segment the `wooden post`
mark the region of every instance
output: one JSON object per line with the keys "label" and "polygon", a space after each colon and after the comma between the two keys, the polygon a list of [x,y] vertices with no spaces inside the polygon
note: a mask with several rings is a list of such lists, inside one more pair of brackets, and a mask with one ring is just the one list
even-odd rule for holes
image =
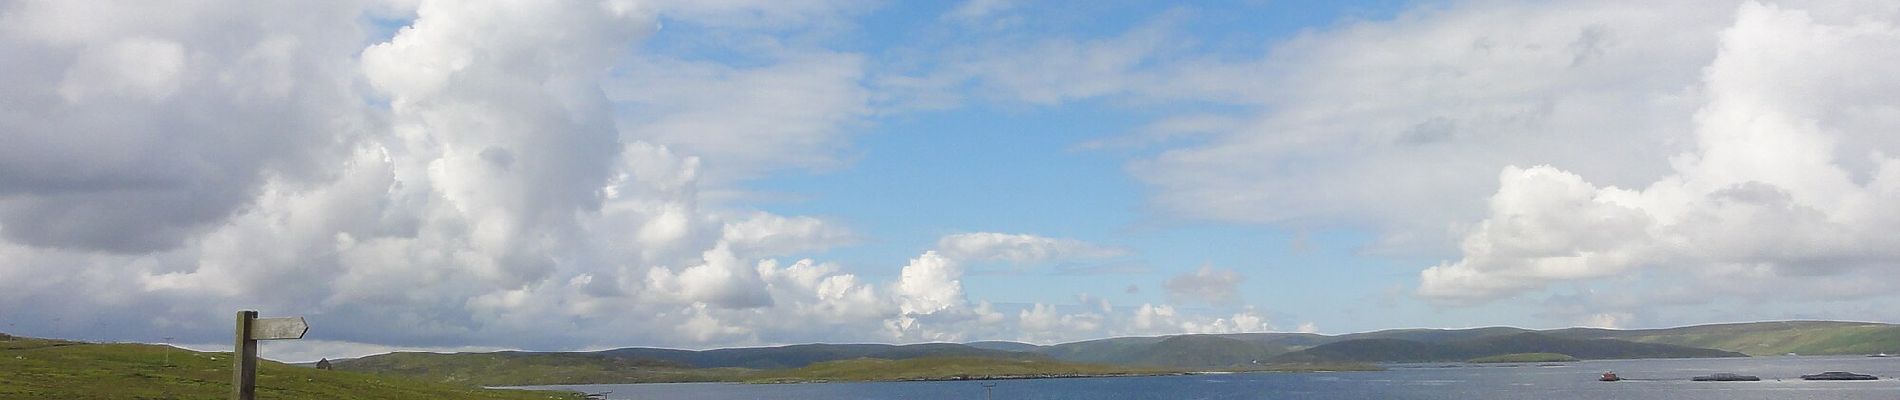
{"label": "wooden post", "polygon": [[255,394],[255,381],[257,361],[257,342],[252,336],[252,326],[258,315],[257,311],[237,311],[233,360],[234,368],[232,400],[254,400]]}
{"label": "wooden post", "polygon": [[255,400],[255,380],[258,361],[258,340],[299,339],[308,331],[308,326],[302,317],[288,317],[259,319],[257,311],[237,311],[236,317],[233,362],[234,367],[232,400]]}

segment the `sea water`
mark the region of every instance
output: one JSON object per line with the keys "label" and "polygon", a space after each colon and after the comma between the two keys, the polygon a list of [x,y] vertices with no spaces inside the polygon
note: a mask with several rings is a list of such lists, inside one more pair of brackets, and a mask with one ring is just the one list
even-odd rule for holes
{"label": "sea water", "polygon": [[[1549,365],[1531,363],[1498,365],[1446,364],[1396,364],[1375,372],[1255,373],[1138,377],[976,381],[780,384],[738,384],[716,383],[552,386],[538,387],[596,393],[610,392],[607,399],[704,400],[765,399],[811,400],[860,399],[985,399],[987,389],[994,399],[1437,399],[1454,400],[1519,399],[1677,399],[1697,400],[1874,399],[1900,399],[1900,358],[1842,357],[1758,357],[1754,358],[1587,361]],[[1879,376],[1878,381],[1801,381],[1798,376],[1826,371],[1846,371]],[[1761,382],[1691,382],[1692,376],[1729,372],[1762,377]],[[1626,379],[1620,382],[1598,382],[1597,377],[1610,370]]]}

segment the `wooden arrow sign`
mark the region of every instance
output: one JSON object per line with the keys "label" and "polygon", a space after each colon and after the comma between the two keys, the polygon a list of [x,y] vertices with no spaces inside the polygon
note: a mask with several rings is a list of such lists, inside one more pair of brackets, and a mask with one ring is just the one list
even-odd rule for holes
{"label": "wooden arrow sign", "polygon": [[301,339],[308,330],[308,326],[302,317],[257,318],[257,311],[237,311],[234,344],[233,392],[231,400],[254,400],[259,340]]}
{"label": "wooden arrow sign", "polygon": [[302,317],[282,317],[278,318],[263,318],[255,319],[251,326],[250,337],[254,340],[299,339],[308,331],[308,326]]}

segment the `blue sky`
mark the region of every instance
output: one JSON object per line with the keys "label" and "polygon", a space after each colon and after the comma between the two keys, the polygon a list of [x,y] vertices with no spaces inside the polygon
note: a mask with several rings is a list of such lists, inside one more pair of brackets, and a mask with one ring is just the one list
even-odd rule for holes
{"label": "blue sky", "polygon": [[9,334],[219,344],[232,309],[310,317],[313,338],[270,350],[294,359],[405,349],[584,349],[635,345],[698,348],[811,342],[1068,341],[1114,336],[1266,331],[1352,332],[1406,327],[1656,327],[1766,319],[1900,320],[1884,279],[1899,264],[1900,142],[1892,134],[1900,80],[1888,77],[1900,18],[1890,7],[1844,1],[1572,2],[1568,1],[1160,2],[604,1],[501,3],[419,0],[112,4],[26,1],[0,4],[0,62],[1,124],[10,145],[0,149],[0,320]]}

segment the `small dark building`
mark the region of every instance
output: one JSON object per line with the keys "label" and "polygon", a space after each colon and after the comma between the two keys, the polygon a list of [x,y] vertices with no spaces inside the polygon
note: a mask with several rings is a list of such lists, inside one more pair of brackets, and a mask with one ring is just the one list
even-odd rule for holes
{"label": "small dark building", "polygon": [[321,370],[332,370],[333,368],[332,363],[326,359],[328,358],[324,358],[315,363],[315,368]]}

